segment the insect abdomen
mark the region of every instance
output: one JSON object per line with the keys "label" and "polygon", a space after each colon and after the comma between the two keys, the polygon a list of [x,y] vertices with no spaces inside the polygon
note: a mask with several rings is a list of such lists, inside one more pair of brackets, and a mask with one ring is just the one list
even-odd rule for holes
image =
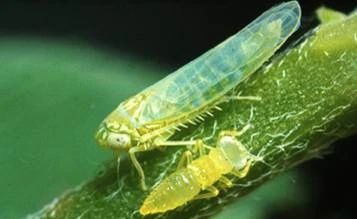
{"label": "insect abdomen", "polygon": [[175,172],[165,179],[153,190],[145,200],[139,212],[143,215],[165,212],[176,208],[191,200],[200,193],[200,191],[213,184],[224,174],[228,173],[233,167],[224,156],[220,149],[212,149],[208,155],[205,155],[195,160],[185,168]]}
{"label": "insect abdomen", "polygon": [[194,175],[191,170],[185,168],[176,172],[172,174],[159,184],[150,194],[145,200],[141,208],[140,209],[140,213],[143,215],[165,212],[173,209],[179,206],[184,204],[195,196],[200,192],[201,188],[199,183]]}

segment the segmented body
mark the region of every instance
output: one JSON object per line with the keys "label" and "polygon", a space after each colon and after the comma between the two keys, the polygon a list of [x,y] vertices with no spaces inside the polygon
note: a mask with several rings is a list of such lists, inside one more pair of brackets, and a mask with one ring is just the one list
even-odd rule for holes
{"label": "segmented body", "polygon": [[186,168],[180,169],[170,175],[161,182],[149,195],[145,200],[140,209],[140,213],[143,215],[159,213],[174,209],[193,199],[203,190],[217,182],[223,175],[232,172],[233,170],[240,171],[246,167],[251,156],[241,143],[235,138],[231,136],[224,136],[217,141],[217,148],[212,148],[207,155],[204,155],[188,164]]}
{"label": "segmented body", "polygon": [[191,200],[205,188],[217,182],[222,175],[230,172],[233,167],[224,157],[222,153],[219,149],[212,149],[209,154],[195,160],[184,169],[176,171],[161,182],[149,195],[144,202],[140,210],[141,214],[145,215],[150,214],[166,212],[184,204]]}
{"label": "segmented body", "polygon": [[[127,119],[133,128],[137,130],[140,136],[139,142],[144,142],[156,136],[164,133],[183,123],[196,120],[198,115],[206,111],[213,106],[221,97],[249,75],[260,67],[286,40],[299,26],[300,12],[299,5],[295,2],[288,2],[280,5],[267,11],[242,30],[225,41],[179,69],[157,83],[149,87],[135,96],[120,104],[116,110],[106,120],[114,120],[118,117],[123,117]],[[168,138],[170,134],[166,133],[164,138]]]}

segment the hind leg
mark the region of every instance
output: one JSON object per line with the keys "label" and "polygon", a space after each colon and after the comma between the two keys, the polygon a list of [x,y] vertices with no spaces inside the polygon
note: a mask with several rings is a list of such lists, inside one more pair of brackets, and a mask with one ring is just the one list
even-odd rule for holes
{"label": "hind leg", "polygon": [[219,179],[220,187],[220,188],[225,189],[231,188],[233,186],[233,182],[228,178],[224,176],[223,176]]}
{"label": "hind leg", "polygon": [[155,143],[154,147],[160,148],[158,147],[176,146],[192,146],[192,152],[197,153],[201,156],[204,154],[205,154],[205,149],[203,141],[200,139],[196,139],[198,140],[184,141],[160,141]]}
{"label": "hind leg", "polygon": [[221,131],[218,137],[218,141],[222,138],[227,136],[234,137],[238,137],[244,134],[251,126],[252,125],[248,124],[246,125],[239,131]]}
{"label": "hind leg", "polygon": [[194,197],[193,200],[202,199],[208,199],[214,197],[215,197],[219,194],[219,190],[214,186],[210,186],[205,189],[206,192],[202,194],[200,194]]}
{"label": "hind leg", "polygon": [[251,166],[252,160],[249,160],[246,164],[244,168],[239,170],[236,169],[232,170],[232,174],[239,178],[243,178],[247,175],[249,171]]}

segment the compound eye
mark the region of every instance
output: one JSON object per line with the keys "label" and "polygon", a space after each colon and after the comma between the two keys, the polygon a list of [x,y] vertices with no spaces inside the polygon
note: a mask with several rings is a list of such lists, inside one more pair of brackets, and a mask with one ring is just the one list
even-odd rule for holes
{"label": "compound eye", "polygon": [[115,148],[124,148],[130,145],[130,137],[126,134],[111,133],[108,137],[108,141],[109,145]]}

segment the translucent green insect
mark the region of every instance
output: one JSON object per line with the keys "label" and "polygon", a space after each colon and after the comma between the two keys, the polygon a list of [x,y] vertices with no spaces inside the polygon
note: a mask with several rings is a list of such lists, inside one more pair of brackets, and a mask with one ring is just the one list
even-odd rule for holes
{"label": "translucent green insect", "polygon": [[[250,154],[244,146],[236,138],[245,132],[249,126],[248,124],[241,132],[233,131],[225,131],[221,132],[216,143],[216,148],[212,148],[207,155],[204,152],[204,146],[202,140],[198,146],[202,148],[199,151],[203,152],[198,159],[192,161],[192,156],[190,151],[186,151],[179,164],[177,170],[158,184],[145,200],[140,209],[142,215],[161,213],[174,209],[194,199],[205,199],[214,197],[219,194],[219,189],[213,184],[219,181],[222,188],[228,188],[233,185],[232,181],[223,175],[230,173],[239,178],[245,177],[248,173],[252,162],[256,157]],[[200,192],[205,190],[205,194]]]}
{"label": "translucent green insect", "polygon": [[177,70],[163,79],[134,96],[121,103],[112,113],[107,116],[98,129],[96,136],[98,144],[113,151],[118,159],[121,152],[128,152],[133,163],[141,178],[141,186],[145,191],[146,187],[144,172],[136,158],[135,153],[151,150],[159,147],[196,145],[198,141],[167,141],[180,127],[187,127],[186,124],[196,124],[204,119],[205,114],[212,115],[211,110],[220,108],[216,105],[231,99],[225,96],[232,89],[260,67],[263,63],[269,59],[275,52],[299,26],[301,13],[299,5],[295,0],[277,6],[264,13],[239,32],[212,49]]}

